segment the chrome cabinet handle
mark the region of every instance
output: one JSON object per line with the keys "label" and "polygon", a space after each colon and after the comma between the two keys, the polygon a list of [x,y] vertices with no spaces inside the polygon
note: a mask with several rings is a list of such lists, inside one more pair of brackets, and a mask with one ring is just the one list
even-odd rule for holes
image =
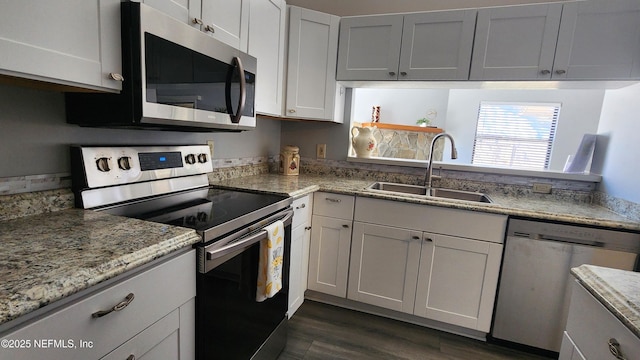
{"label": "chrome cabinet handle", "polygon": [[415,235],[413,237],[412,235],[412,240],[418,240],[421,238],[419,236]]}
{"label": "chrome cabinet handle", "polygon": [[210,25],[206,25],[204,29],[207,32],[215,33],[215,31],[214,27]]}
{"label": "chrome cabinet handle", "polygon": [[122,82],[124,81],[124,77],[121,74],[117,73],[110,73],[109,76],[111,79]]}
{"label": "chrome cabinet handle", "polygon": [[349,228],[349,225],[345,224],[343,224],[342,227],[346,229]]}
{"label": "chrome cabinet handle", "polygon": [[406,76],[407,74],[407,72],[403,72],[405,71],[401,72],[400,73],[401,76]]}
{"label": "chrome cabinet handle", "polygon": [[307,226],[309,227],[305,227],[305,230],[311,230],[311,226]]}
{"label": "chrome cabinet handle", "polygon": [[390,76],[395,76],[396,74],[396,73],[392,71],[390,72],[389,73]]}
{"label": "chrome cabinet handle", "polygon": [[622,360],[626,359],[622,353],[619,342],[614,338],[610,338],[608,342],[609,349],[612,354],[616,357],[616,359]]}
{"label": "chrome cabinet handle", "polygon": [[545,70],[541,70],[540,72],[542,75],[546,75],[550,74],[551,71],[547,69],[543,69]]}
{"label": "chrome cabinet handle", "polygon": [[341,201],[341,199],[328,198],[324,198],[326,199],[326,201],[334,203],[340,203]]}
{"label": "chrome cabinet handle", "polygon": [[430,238],[425,238],[425,241],[430,242],[434,241]]}
{"label": "chrome cabinet handle", "polygon": [[296,110],[294,109],[288,109],[288,112],[291,113],[296,113]]}
{"label": "chrome cabinet handle", "polygon": [[125,308],[133,301],[135,297],[133,293],[129,293],[125,298],[125,299],[111,308],[107,310],[102,310],[95,312],[92,314],[92,318],[97,318],[102,317],[110,313],[115,311],[119,311]]}
{"label": "chrome cabinet handle", "polygon": [[556,70],[555,73],[559,75],[565,74],[566,72],[566,70]]}
{"label": "chrome cabinet handle", "polygon": [[193,18],[192,21],[193,24],[203,25],[203,21],[201,19],[197,18]]}
{"label": "chrome cabinet handle", "polygon": [[136,358],[134,354],[132,354],[128,356],[126,360],[136,360]]}
{"label": "chrome cabinet handle", "polygon": [[302,209],[306,207],[306,204],[304,203],[299,206],[295,208],[297,209]]}

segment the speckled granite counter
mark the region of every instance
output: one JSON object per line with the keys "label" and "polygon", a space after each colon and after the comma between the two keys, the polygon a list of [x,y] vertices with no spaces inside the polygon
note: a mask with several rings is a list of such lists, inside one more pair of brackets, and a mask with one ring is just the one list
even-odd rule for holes
{"label": "speckled granite counter", "polygon": [[65,297],[73,294],[174,251],[195,244],[199,239],[194,230],[76,209],[68,209],[54,212],[28,216],[0,222],[0,325]]}
{"label": "speckled granite counter", "polygon": [[585,288],[608,309],[640,339],[640,273],[589,265],[582,265],[571,270],[572,273]]}
{"label": "speckled granite counter", "polygon": [[543,220],[560,221],[585,225],[591,225],[636,231],[640,231],[640,223],[633,221],[599,206],[555,200],[534,199],[498,194],[489,194],[495,203],[488,204],[410,195],[393,195],[374,192],[365,188],[375,181],[344,178],[340,177],[307,175],[291,176],[272,174],[259,175],[212,182],[215,187],[287,194],[294,197],[298,197],[316,191],[325,191],[386,199],[446,207],[495,213]]}

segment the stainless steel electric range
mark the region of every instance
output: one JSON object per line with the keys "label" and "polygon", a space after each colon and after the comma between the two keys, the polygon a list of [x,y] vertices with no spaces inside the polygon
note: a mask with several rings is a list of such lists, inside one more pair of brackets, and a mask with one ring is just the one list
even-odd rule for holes
{"label": "stainless steel electric range", "polygon": [[[208,145],[189,145],[185,146],[153,146],[117,147],[73,146],[71,151],[73,186],[77,207],[123,216],[195,229],[203,240],[196,246],[198,268],[196,278],[196,353],[198,359],[276,359],[286,342],[286,335],[292,210],[290,197],[272,194],[235,191],[209,188],[207,174],[213,170]],[[262,302],[255,301],[260,242],[267,236],[263,227],[281,219],[285,226],[285,253],[282,289],[274,296]]]}

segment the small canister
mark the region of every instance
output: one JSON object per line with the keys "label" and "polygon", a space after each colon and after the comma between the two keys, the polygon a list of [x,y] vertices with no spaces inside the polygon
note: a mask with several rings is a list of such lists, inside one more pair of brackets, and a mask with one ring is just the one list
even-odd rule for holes
{"label": "small canister", "polygon": [[300,162],[299,149],[297,146],[287,145],[281,149],[280,160],[280,173],[286,175],[299,175],[299,168]]}

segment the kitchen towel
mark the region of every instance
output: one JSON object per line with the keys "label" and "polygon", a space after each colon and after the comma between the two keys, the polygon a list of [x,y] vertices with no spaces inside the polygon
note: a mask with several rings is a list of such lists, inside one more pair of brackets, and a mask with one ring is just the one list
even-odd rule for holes
{"label": "kitchen towel", "polygon": [[262,240],[260,246],[260,251],[258,275],[256,297],[256,301],[261,302],[274,296],[282,287],[282,275],[284,256],[284,223],[279,220],[263,228],[267,231],[267,239]]}

